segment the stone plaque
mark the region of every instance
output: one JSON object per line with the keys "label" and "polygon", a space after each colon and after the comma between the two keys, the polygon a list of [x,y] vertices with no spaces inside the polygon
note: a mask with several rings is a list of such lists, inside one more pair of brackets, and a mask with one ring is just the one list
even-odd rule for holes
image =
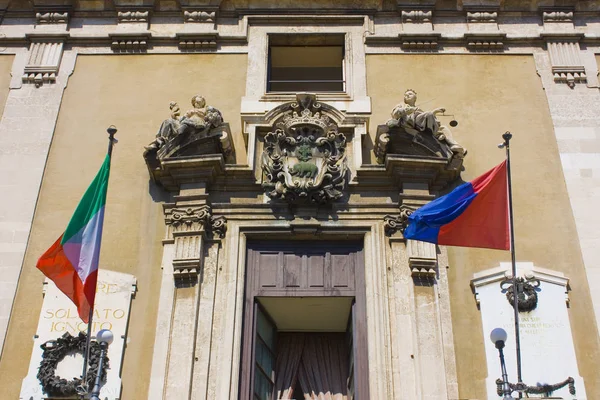
{"label": "stone plaque", "polygon": [[[518,262],[517,267],[517,276],[532,276],[541,283],[535,290],[537,294],[537,305],[532,311],[519,313],[521,346],[522,374],[523,382],[530,386],[546,384],[556,384],[564,381],[569,377],[574,377],[576,394],[570,395],[568,385],[551,393],[551,398],[574,399],[587,399],[583,380],[579,374],[567,308],[567,291],[568,279],[561,273],[537,267],[527,262]],[[507,298],[506,291],[501,288],[500,283],[511,270],[511,263],[501,263],[500,267],[477,273],[471,283],[480,306],[487,363],[488,375],[486,382],[488,399],[500,398],[496,391],[496,379],[501,378],[501,370],[498,351],[489,338],[491,330],[499,326],[507,332],[508,337],[504,351],[509,382],[513,383],[517,382],[514,317],[514,311]],[[542,395],[530,395],[530,397],[545,397]]]}
{"label": "stone plaque", "polygon": [[[92,340],[100,329],[110,329],[114,335],[114,342],[108,347],[109,367],[107,374],[107,379],[101,390],[101,399],[116,400],[120,398],[121,388],[121,380],[120,376],[121,366],[127,332],[131,300],[136,288],[136,278],[132,275],[106,270],[99,268],[99,272],[92,328]],[[39,400],[48,398],[44,393],[37,377],[38,370],[42,357],[42,350],[39,346],[49,340],[57,339],[67,332],[75,337],[80,331],[87,332],[87,325],[79,317],[75,305],[47,278],[44,285],[44,299],[40,315],[27,377],[23,381],[21,390],[20,399],[27,400]],[[81,376],[83,367],[83,355],[67,356],[56,368],[56,375],[68,380]]]}

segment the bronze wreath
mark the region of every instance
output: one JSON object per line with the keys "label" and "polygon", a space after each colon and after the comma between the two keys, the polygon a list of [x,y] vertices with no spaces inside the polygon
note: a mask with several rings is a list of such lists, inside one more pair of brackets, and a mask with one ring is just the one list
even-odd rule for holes
{"label": "bronze wreath", "polygon": [[[517,280],[517,285],[519,288],[518,295],[517,303],[519,312],[529,312],[533,310],[537,307],[538,299],[536,288],[541,283],[537,280],[525,281],[524,279],[519,277]],[[506,298],[514,309],[514,285],[510,285],[506,290]],[[507,281],[510,283],[513,281]]]}
{"label": "bronze wreath", "polygon": [[[66,332],[63,336],[55,340],[49,340],[41,345],[43,352],[37,376],[45,393],[50,396],[55,397],[66,397],[78,394],[78,389],[82,384],[81,378],[75,377],[70,380],[58,377],[56,374],[57,365],[70,353],[75,352],[83,354],[85,351],[87,335],[81,332],[75,337]],[[91,341],[88,362],[89,367],[86,379],[87,387],[92,387],[97,375],[101,351],[99,343]],[[106,374],[108,366],[108,358],[105,354],[103,361],[103,367],[101,373],[101,378],[102,382],[106,382]]]}

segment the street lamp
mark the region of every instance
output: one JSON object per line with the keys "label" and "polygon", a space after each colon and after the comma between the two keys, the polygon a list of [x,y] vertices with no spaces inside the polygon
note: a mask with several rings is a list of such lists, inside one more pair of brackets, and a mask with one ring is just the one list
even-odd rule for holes
{"label": "street lamp", "polygon": [[100,389],[103,366],[103,361],[107,350],[109,345],[113,342],[114,338],[113,334],[110,330],[106,329],[102,329],[96,334],[96,339],[100,346],[101,351],[98,368],[98,372],[95,379],[94,385],[91,393],[90,400],[100,400]]}
{"label": "street lamp", "polygon": [[503,400],[514,400],[510,393],[512,393],[508,379],[504,357],[503,350],[507,338],[507,334],[505,330],[501,328],[496,328],[491,331],[490,338],[493,343],[498,350],[501,365],[502,377],[503,384],[502,387],[503,396]]}

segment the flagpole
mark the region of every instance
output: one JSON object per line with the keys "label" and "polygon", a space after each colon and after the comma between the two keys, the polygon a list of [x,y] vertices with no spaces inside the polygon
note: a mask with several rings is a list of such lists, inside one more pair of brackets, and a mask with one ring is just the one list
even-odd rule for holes
{"label": "flagpole", "polygon": [[[513,299],[514,319],[516,350],[517,372],[517,384],[522,383],[521,354],[520,347],[519,313],[518,308],[518,292],[517,274],[515,250],[514,239],[514,225],[512,199],[511,169],[510,154],[510,141],[512,138],[512,134],[507,131],[502,136],[505,142],[501,145],[506,149],[507,170],[509,214],[510,228],[510,243],[512,267]],[[519,398],[522,398],[522,393],[519,391]]]}
{"label": "flagpole", "polygon": [[[91,338],[91,334],[93,323],[93,313],[94,309],[93,304],[90,308],[88,319],[87,335],[86,342],[86,346],[84,354],[83,366],[82,381],[82,386],[87,390],[87,386],[86,384],[89,354]],[[114,137],[117,131],[116,127],[112,124],[107,130],[109,137],[109,141],[108,148],[107,152],[109,157],[109,167],[112,160],[112,154],[113,146],[116,141]],[[99,370],[98,373],[102,373]]]}

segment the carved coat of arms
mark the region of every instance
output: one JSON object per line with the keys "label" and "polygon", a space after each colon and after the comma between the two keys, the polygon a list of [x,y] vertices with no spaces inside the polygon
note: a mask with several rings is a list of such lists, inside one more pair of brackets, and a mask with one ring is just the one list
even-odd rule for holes
{"label": "carved coat of arms", "polygon": [[341,198],[347,182],[346,139],[344,134],[339,132],[337,124],[329,117],[321,104],[316,101],[316,95],[299,94],[296,102],[289,103],[280,108],[280,116],[274,124],[274,129],[265,136],[262,160],[262,168],[264,175],[263,186],[271,199],[283,199],[291,203],[302,202],[323,204]]}

